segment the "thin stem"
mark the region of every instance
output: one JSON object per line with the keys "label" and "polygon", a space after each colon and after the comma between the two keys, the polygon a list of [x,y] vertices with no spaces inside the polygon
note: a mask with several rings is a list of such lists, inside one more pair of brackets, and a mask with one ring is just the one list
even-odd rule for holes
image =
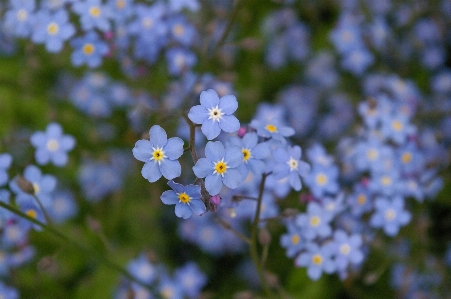
{"label": "thin stem", "polygon": [[251,244],[251,240],[247,237],[242,234],[236,230],[227,222],[221,218],[219,217],[216,218],[216,219],[219,224],[224,228],[230,231],[234,234],[239,238],[245,242],[249,244]]}
{"label": "thin stem", "polygon": [[263,266],[259,257],[258,248],[258,227],[263,195],[265,182],[268,174],[263,174],[261,182],[259,188],[259,192],[257,200],[257,207],[255,213],[255,217],[252,224],[251,237],[250,254],[257,271],[259,279],[266,294],[269,298],[273,298],[273,294],[270,288],[266,279]]}
{"label": "thin stem", "polygon": [[232,201],[240,201],[246,199],[251,200],[255,200],[256,202],[257,198],[255,197],[254,197],[243,195],[236,195],[232,196]]}
{"label": "thin stem", "polygon": [[39,198],[35,195],[33,193],[33,198],[35,199],[38,204],[39,207],[43,213],[44,217],[49,225],[53,225],[53,223],[47,212],[42,204],[42,203]]}
{"label": "thin stem", "polygon": [[42,228],[43,230],[48,232],[59,238],[63,241],[75,247],[90,257],[94,257],[97,261],[103,264],[120,273],[128,279],[138,284],[153,293],[153,290],[150,285],[144,283],[137,279],[121,266],[115,263],[106,257],[90,249],[83,246],[57,230],[51,226],[49,226],[29,216],[21,211],[10,205],[1,201],[0,202],[0,207],[2,207]]}
{"label": "thin stem", "polygon": [[225,28],[214,49],[213,49],[212,53],[215,53],[219,48],[223,46],[230,32],[238,14],[239,9],[243,1],[241,0],[235,0],[233,10],[229,18]]}

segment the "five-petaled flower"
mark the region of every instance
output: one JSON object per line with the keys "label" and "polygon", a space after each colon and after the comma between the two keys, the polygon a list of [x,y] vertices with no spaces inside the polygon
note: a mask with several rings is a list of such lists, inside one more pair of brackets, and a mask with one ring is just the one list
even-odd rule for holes
{"label": "five-petaled flower", "polygon": [[229,133],[238,131],[240,124],[237,118],[232,114],[236,111],[238,104],[235,96],[231,95],[227,95],[220,98],[214,89],[210,89],[202,92],[200,96],[200,101],[201,105],[197,105],[191,108],[188,114],[189,119],[196,124],[202,124],[201,130],[208,140],[211,140],[215,138],[220,134],[221,130]]}
{"label": "five-petaled flower", "polygon": [[150,140],[141,140],[137,141],[133,150],[133,154],[136,159],[145,163],[142,169],[142,176],[151,182],[155,182],[163,175],[166,179],[171,180],[181,175],[181,165],[177,159],[183,154],[183,140],[177,137],[167,138],[166,132],[158,125],[153,125],[149,131]]}
{"label": "five-petaled flower", "polygon": [[232,189],[235,189],[244,178],[244,176],[237,168],[243,161],[243,154],[240,148],[236,146],[232,146],[225,148],[223,144],[220,141],[208,142],[205,151],[206,158],[199,159],[193,169],[196,176],[200,178],[205,178],[205,186],[210,195],[217,195],[220,191],[223,184]]}
{"label": "five-petaled flower", "polygon": [[197,185],[190,185],[184,186],[169,180],[168,185],[174,190],[168,190],[164,192],[160,197],[163,203],[168,205],[175,204],[175,212],[176,216],[185,219],[189,218],[193,212],[198,215],[205,213],[206,209],[204,204],[201,199],[201,192],[200,194],[201,187]]}
{"label": "five-petaled flower", "polygon": [[301,190],[302,185],[301,184],[300,176],[306,176],[310,170],[310,166],[305,162],[300,160],[301,156],[301,148],[298,146],[294,146],[285,148],[281,147],[276,148],[273,153],[273,158],[278,164],[275,165],[273,172],[275,178],[278,179],[288,178],[291,186],[297,191]]}

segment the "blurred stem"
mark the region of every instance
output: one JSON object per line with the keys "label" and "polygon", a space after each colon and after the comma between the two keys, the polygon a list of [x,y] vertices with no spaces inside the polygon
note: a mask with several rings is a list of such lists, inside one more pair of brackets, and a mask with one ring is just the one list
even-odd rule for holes
{"label": "blurred stem", "polygon": [[251,240],[247,237],[242,234],[236,230],[227,222],[221,218],[219,217],[217,217],[217,222],[224,228],[230,231],[234,234],[239,238],[248,244],[251,244]]}
{"label": "blurred stem", "polygon": [[33,194],[32,196],[36,201],[40,209],[41,209],[45,219],[48,224],[49,225],[53,225],[53,223],[47,212],[42,204],[42,203],[37,196]]}
{"label": "blurred stem", "polygon": [[51,226],[49,226],[31,217],[12,206],[4,202],[0,201],[0,206],[6,209],[22,218],[26,219],[34,224],[40,226],[44,230],[61,239],[64,243],[69,244],[83,252],[88,256],[93,258],[100,263],[120,273],[128,279],[133,282],[140,285],[148,290],[153,294],[153,290],[150,285],[148,285],[138,280],[125,269],[121,266],[112,261],[105,256],[100,254],[93,250],[85,247],[72,239],[66,235],[60,232]]}
{"label": "blurred stem", "polygon": [[257,271],[262,287],[268,298],[275,298],[268,284],[264,271],[264,267],[262,261],[259,256],[258,247],[258,233],[259,229],[258,227],[259,223],[260,213],[262,202],[264,189],[266,178],[268,174],[263,174],[261,182],[259,188],[259,192],[257,200],[257,205],[254,219],[252,224],[251,239],[250,250],[250,254]]}
{"label": "blurred stem", "polygon": [[225,28],[214,49],[212,53],[214,53],[220,48],[223,46],[230,32],[238,14],[238,12],[244,0],[235,0],[234,3],[233,9],[227,23]]}

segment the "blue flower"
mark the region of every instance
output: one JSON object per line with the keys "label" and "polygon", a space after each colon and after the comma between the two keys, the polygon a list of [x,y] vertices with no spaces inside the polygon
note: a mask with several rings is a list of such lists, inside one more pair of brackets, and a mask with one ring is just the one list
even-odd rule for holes
{"label": "blue flower", "polygon": [[334,262],[332,257],[334,253],[334,247],[330,242],[322,246],[321,247],[314,243],[310,243],[306,245],[307,250],[302,253],[296,258],[295,263],[298,266],[303,266],[307,267],[307,273],[310,279],[315,280],[319,279],[323,271],[327,273],[332,273],[336,270],[336,266]]}
{"label": "blue flower", "polygon": [[136,159],[145,163],[142,169],[142,176],[151,182],[155,182],[163,175],[166,179],[171,180],[181,175],[181,165],[177,159],[183,154],[183,140],[177,137],[167,138],[166,132],[158,125],[153,125],[149,131],[150,140],[141,140],[137,141],[133,150],[133,154]]}
{"label": "blue flower", "polygon": [[3,23],[8,32],[12,32],[14,34],[19,37],[28,37],[32,30],[33,26],[33,16],[36,4],[34,0],[25,0],[21,1],[9,1],[11,5],[11,9],[7,10],[4,16],[4,21]]}
{"label": "blue flower", "polygon": [[280,241],[281,246],[285,248],[286,250],[286,255],[291,258],[296,256],[301,250],[305,248],[306,243],[302,234],[301,229],[301,228],[293,223],[289,222],[286,226],[288,231],[287,233],[282,235]]}
{"label": "blue flower", "polygon": [[153,283],[156,278],[158,273],[156,267],[150,262],[145,254],[142,254],[137,258],[128,263],[127,267],[127,271],[132,275],[138,280],[145,284],[149,284]]}
{"label": "blue flower", "polygon": [[0,281],[0,297],[11,299],[15,299],[19,298],[19,294],[17,290],[4,284],[4,283]]}
{"label": "blue flower", "polygon": [[199,297],[201,290],[207,282],[207,277],[199,268],[194,262],[190,262],[181,267],[176,270],[174,276],[175,279],[181,287],[184,294],[190,298],[194,299]]}
{"label": "blue flower", "polygon": [[7,169],[11,166],[12,160],[12,158],[10,154],[4,153],[5,154],[0,154],[0,186],[5,184],[8,180],[8,176]]}
{"label": "blue flower", "polygon": [[214,139],[220,134],[221,130],[229,133],[237,131],[240,126],[238,119],[233,114],[236,110],[238,106],[238,103],[235,96],[231,95],[227,95],[220,98],[214,89],[210,89],[202,92],[200,96],[200,101],[201,105],[197,105],[191,108],[188,115],[189,119],[196,124],[202,124],[201,130],[206,137],[210,140]]}
{"label": "blue flower", "polygon": [[245,134],[242,138],[235,136],[230,137],[227,141],[227,145],[232,145],[240,147],[243,154],[243,163],[239,167],[240,173],[241,171],[246,178],[248,171],[250,171],[257,176],[260,176],[264,173],[266,165],[263,159],[267,158],[270,154],[270,148],[269,144],[264,142],[258,144],[258,135],[254,132],[250,132]]}
{"label": "blue flower", "polygon": [[170,49],[166,51],[166,56],[168,63],[168,70],[171,75],[179,75],[188,71],[194,66],[197,61],[197,59],[194,53],[184,48],[180,47],[175,47]]}
{"label": "blue flower", "polygon": [[193,212],[197,215],[205,214],[206,208],[204,204],[201,199],[201,190],[200,186],[194,185],[189,185],[185,186],[176,183],[172,181],[169,181],[168,184],[173,190],[166,191],[161,195],[161,199],[163,203],[168,205],[175,204],[175,212],[176,216],[185,219],[189,218]]}
{"label": "blue flower", "polygon": [[383,228],[385,233],[390,236],[395,236],[399,231],[400,227],[405,225],[409,223],[411,219],[411,215],[408,211],[404,210],[404,199],[401,197],[396,197],[391,200],[382,197],[378,197],[375,202],[376,211],[372,216],[370,220],[370,224],[374,227],[379,228]]}
{"label": "blue flower", "polygon": [[337,165],[331,165],[326,167],[319,165],[314,165],[312,170],[305,178],[305,182],[309,188],[313,195],[319,198],[326,194],[334,194],[339,191],[338,178],[339,173]]}
{"label": "blue flower", "polygon": [[62,128],[58,123],[50,123],[47,127],[45,132],[38,131],[33,134],[30,138],[31,144],[36,148],[35,157],[38,164],[42,165],[46,164],[50,162],[57,166],[64,166],[67,162],[68,159],[67,152],[71,150],[75,145],[75,140],[72,136],[68,135],[63,135]]}
{"label": "blue flower", "polygon": [[205,178],[205,186],[210,195],[217,195],[220,191],[223,184],[232,189],[237,188],[244,178],[243,174],[236,168],[243,162],[243,154],[240,148],[235,146],[231,146],[227,148],[219,141],[213,142],[209,141],[206,146],[205,151],[206,158],[199,159],[193,169],[196,176],[200,178]]}
{"label": "blue flower", "polygon": [[65,41],[72,37],[75,33],[75,28],[69,21],[68,15],[66,11],[62,9],[52,13],[46,10],[40,10],[34,17],[34,28],[31,35],[31,40],[36,43],[45,43],[46,48],[48,51],[53,53],[60,52]]}
{"label": "blue flower", "polygon": [[289,145],[286,149],[282,147],[278,147],[274,150],[273,154],[273,158],[278,163],[274,166],[273,173],[275,178],[279,180],[288,177],[290,184],[294,190],[299,191],[302,187],[300,177],[301,176],[305,177],[310,170],[310,166],[305,162],[300,160],[301,156],[301,149],[299,146],[295,146],[291,147]]}
{"label": "blue flower", "polygon": [[[42,223],[46,222],[43,212],[36,202],[36,200],[30,195],[26,194],[22,194],[18,196],[17,195],[16,201],[20,211],[32,218]],[[27,220],[27,222],[30,228],[34,228],[36,230],[41,231],[42,227]]]}
{"label": "blue flower", "polygon": [[73,11],[77,13],[80,17],[80,21],[81,25],[84,30],[90,30],[96,28],[102,31],[106,31],[110,29],[109,19],[111,12],[109,9],[111,7],[104,5],[102,5],[101,0],[87,0],[82,2],[77,0],[73,5]]}
{"label": "blue flower", "polygon": [[107,54],[109,50],[108,45],[104,42],[100,40],[97,33],[93,31],[89,31],[87,34],[81,37],[75,38],[71,41],[71,44],[74,49],[74,51],[71,56],[71,60],[74,66],[79,66],[85,63],[92,68],[96,67],[100,65],[102,61],[102,57]]}
{"label": "blue flower", "polygon": [[58,191],[53,194],[53,200],[51,209],[48,211],[50,216],[54,222],[58,223],[62,223],[76,215],[78,211],[78,208],[74,196],[71,192],[67,191]]}
{"label": "blue flower", "polygon": [[327,211],[321,206],[315,202],[309,202],[307,209],[307,213],[303,213],[297,216],[296,221],[296,225],[300,226],[303,236],[308,240],[312,240],[318,236],[323,237],[327,237],[331,235],[332,231],[330,224],[333,218],[333,214]]}
{"label": "blue flower", "polygon": [[344,271],[350,263],[354,265],[360,264],[364,258],[363,252],[361,251],[362,241],[362,237],[358,234],[348,235],[345,231],[341,230],[337,230],[334,234],[334,239],[333,241],[336,247],[335,254],[335,261],[338,271]]}
{"label": "blue flower", "polygon": [[275,139],[274,140],[283,142],[285,141],[284,137],[288,137],[294,135],[295,131],[293,128],[284,125],[279,119],[274,118],[269,120],[259,120],[255,119],[251,121],[250,126],[256,130],[258,135],[262,137]]}

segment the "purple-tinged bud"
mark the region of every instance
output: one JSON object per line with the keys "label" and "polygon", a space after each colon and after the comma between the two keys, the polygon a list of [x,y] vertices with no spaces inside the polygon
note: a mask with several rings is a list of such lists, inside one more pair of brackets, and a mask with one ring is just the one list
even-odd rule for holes
{"label": "purple-tinged bud", "polygon": [[243,128],[245,127],[240,127],[238,131],[237,130],[237,135],[241,138],[247,133],[247,129]]}
{"label": "purple-tinged bud", "polygon": [[314,201],[314,196],[312,194],[308,193],[302,193],[301,195],[300,193],[299,199],[301,203],[308,203]]}
{"label": "purple-tinged bud", "polygon": [[219,195],[215,195],[210,197],[210,202],[217,206],[219,206],[219,205],[221,201],[221,199]]}

